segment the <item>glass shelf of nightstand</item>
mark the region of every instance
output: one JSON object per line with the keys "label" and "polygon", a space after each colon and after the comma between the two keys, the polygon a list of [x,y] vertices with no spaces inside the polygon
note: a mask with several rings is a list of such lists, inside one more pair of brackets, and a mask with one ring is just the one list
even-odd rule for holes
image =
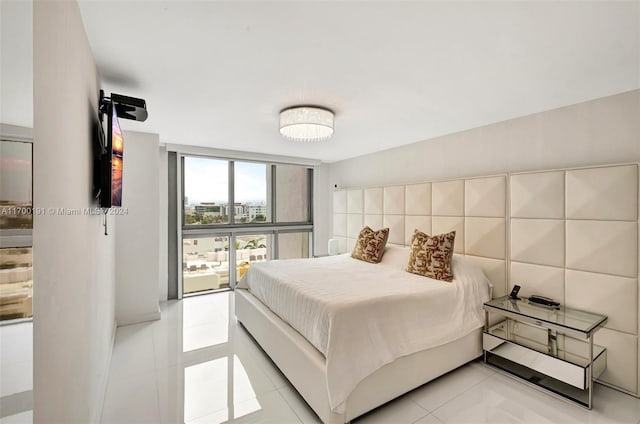
{"label": "glass shelf of nightstand", "polygon": [[579,337],[583,338],[590,337],[595,330],[603,326],[607,321],[607,317],[563,306],[558,308],[554,308],[533,304],[524,299],[518,300],[511,299],[507,295],[490,301],[484,304],[484,309],[489,312],[493,312],[504,315],[511,318],[528,322],[558,331],[575,337]]}
{"label": "glass shelf of nightstand", "polygon": [[[588,344],[583,341],[575,340],[574,346],[583,352],[570,352],[564,349],[558,349],[556,354],[549,353],[547,345],[539,341],[534,340],[531,336],[527,337],[520,330],[523,324],[513,320],[507,319],[488,328],[485,332],[490,335],[498,338],[527,348],[535,351],[541,354],[584,368],[590,366],[591,362],[588,358]],[[605,347],[593,344],[593,363],[597,362],[601,355],[606,351]]]}

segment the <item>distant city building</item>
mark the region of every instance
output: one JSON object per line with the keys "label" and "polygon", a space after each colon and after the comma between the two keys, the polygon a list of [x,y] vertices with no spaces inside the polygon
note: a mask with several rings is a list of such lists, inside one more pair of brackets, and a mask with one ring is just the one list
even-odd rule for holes
{"label": "distant city building", "polygon": [[[234,203],[234,213],[236,220],[237,221],[241,221],[246,220],[247,216],[246,207],[246,205],[242,203]],[[229,205],[225,205],[226,213],[226,215],[230,215],[229,212]]]}
{"label": "distant city building", "polygon": [[[189,257],[191,256],[204,255],[209,252],[216,252],[228,250],[228,239],[219,237],[214,238],[208,237],[195,239],[183,239],[183,253],[185,256],[185,260],[197,259],[197,257]],[[202,259],[207,257],[203,257]]]}
{"label": "distant city building", "polygon": [[261,216],[263,221],[264,219],[265,221],[267,214],[267,209],[266,205],[249,205],[247,206],[247,210],[248,216],[250,221],[254,220],[257,216]]}
{"label": "distant city building", "polygon": [[[265,221],[268,214],[267,206],[264,202],[256,203],[251,202],[247,203],[235,202],[233,208],[236,223],[237,222]],[[214,217],[221,216],[230,216],[230,206],[225,203],[218,204],[214,202],[201,202],[195,205],[188,205],[185,197],[185,213],[188,215],[198,215]]]}
{"label": "distant city building", "polygon": [[214,202],[201,202],[200,204],[195,206],[195,210],[196,214],[199,214],[211,216],[219,216],[224,214],[225,210],[224,205],[218,205]]}

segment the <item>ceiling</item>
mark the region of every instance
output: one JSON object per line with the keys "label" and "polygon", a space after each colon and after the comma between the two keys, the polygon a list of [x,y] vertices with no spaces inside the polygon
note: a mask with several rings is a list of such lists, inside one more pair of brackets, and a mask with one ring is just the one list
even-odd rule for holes
{"label": "ceiling", "polygon": [[[145,122],[124,122],[125,129],[158,133],[162,142],[302,157],[331,162],[613,94],[640,88],[640,2],[483,2],[404,2],[382,1],[334,2],[100,1],[81,0],[80,8],[105,91],[146,98],[150,118]],[[296,143],[282,139],[278,131],[278,111],[294,104],[314,104],[330,108],[336,112],[336,131],[332,140],[316,143]],[[5,86],[6,47],[5,24],[7,12],[2,11],[3,82]]]}

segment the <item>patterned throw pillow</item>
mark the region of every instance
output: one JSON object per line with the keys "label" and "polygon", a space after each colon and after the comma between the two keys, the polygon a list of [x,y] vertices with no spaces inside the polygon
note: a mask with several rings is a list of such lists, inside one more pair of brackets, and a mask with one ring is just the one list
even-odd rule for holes
{"label": "patterned throw pillow", "polygon": [[365,226],[360,232],[351,256],[354,258],[373,263],[377,263],[381,261],[388,238],[389,234],[389,228],[384,228],[377,231],[372,230],[369,226]]}
{"label": "patterned throw pillow", "polygon": [[406,271],[439,280],[451,282],[453,278],[452,269],[452,257],[454,248],[455,236],[455,230],[449,233],[430,236],[416,229],[412,238],[411,249],[409,260]]}

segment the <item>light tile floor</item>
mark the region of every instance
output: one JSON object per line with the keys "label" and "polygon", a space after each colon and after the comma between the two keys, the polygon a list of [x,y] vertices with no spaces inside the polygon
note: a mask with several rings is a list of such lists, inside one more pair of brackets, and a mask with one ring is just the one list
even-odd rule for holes
{"label": "light tile floor", "polygon": [[15,423],[30,423],[32,419],[33,357],[33,322],[23,322],[16,324],[5,324],[0,327],[0,424]]}
{"label": "light tile floor", "polygon": [[[270,360],[234,318],[233,293],[226,292],[162,304],[162,320],[118,328],[102,418],[102,424],[167,423],[216,423],[227,422],[250,423],[320,423],[316,416]],[[640,400],[596,384],[594,408],[591,412],[532,389],[475,361],[429,383],[355,420],[356,424],[381,423],[399,424],[406,423],[432,424],[445,423],[621,423],[640,424]],[[31,423],[31,410],[0,419],[0,423]],[[20,359],[24,357],[3,344],[2,358]]]}
{"label": "light tile floor", "polygon": [[[265,354],[234,318],[233,292],[194,297],[163,305],[162,321],[118,328],[103,416],[103,424],[121,423],[219,423],[228,421],[243,423],[319,423],[316,416]],[[623,423],[640,424],[640,400],[599,385],[595,392],[595,408],[588,411],[534,390],[475,361],[413,391],[357,419],[353,423],[417,423],[424,424],[447,423]]]}

